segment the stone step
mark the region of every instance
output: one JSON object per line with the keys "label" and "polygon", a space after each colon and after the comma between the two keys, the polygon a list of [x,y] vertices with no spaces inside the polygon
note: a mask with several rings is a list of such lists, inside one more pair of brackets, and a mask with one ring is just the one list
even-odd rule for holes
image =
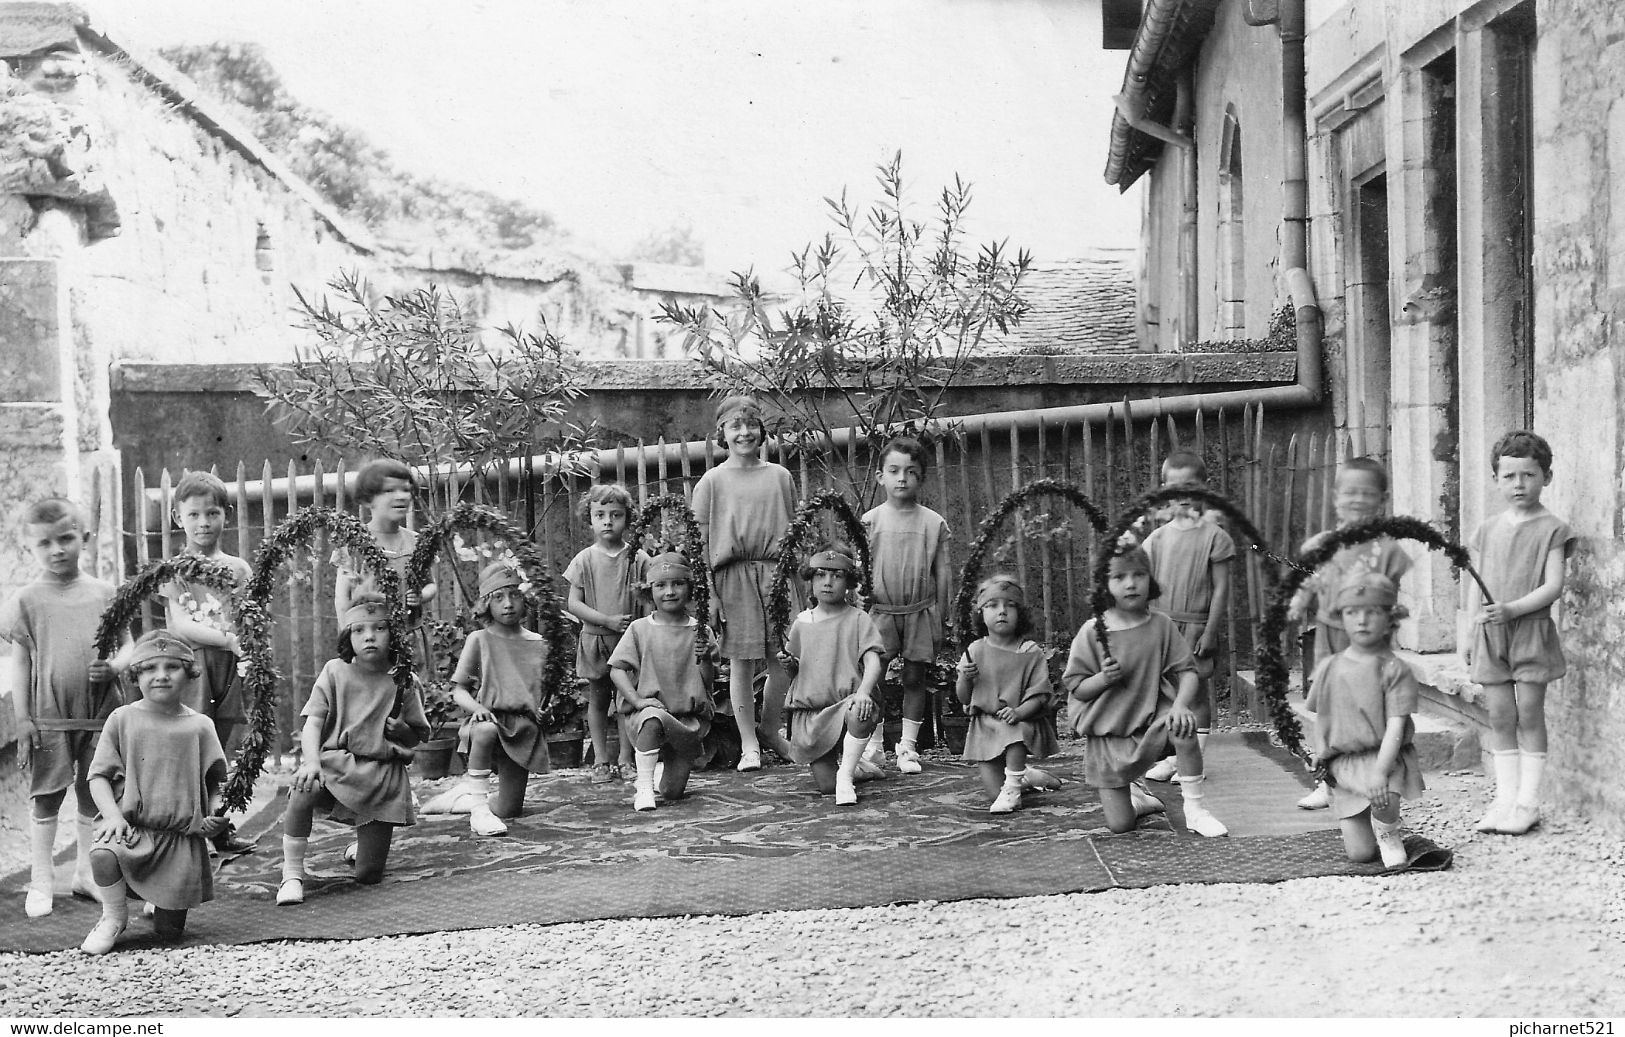
{"label": "stone step", "polygon": [[[1423,656],[1407,652],[1397,652],[1417,673],[1422,686],[1419,711],[1413,715],[1415,730],[1414,744],[1423,770],[1431,772],[1482,768],[1480,735],[1486,726],[1483,710],[1476,701],[1476,685],[1470,685],[1471,691],[1454,677],[1458,665],[1437,656]],[[1302,673],[1295,669],[1289,673],[1288,699],[1305,732],[1306,740],[1313,728],[1315,717],[1304,706]],[[1235,673],[1232,695],[1249,702],[1256,693],[1256,672],[1249,669]]]}

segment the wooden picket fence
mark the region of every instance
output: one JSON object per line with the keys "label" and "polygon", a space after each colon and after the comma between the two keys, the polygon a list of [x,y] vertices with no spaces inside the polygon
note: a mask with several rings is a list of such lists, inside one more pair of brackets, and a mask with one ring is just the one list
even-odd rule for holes
{"label": "wooden picket fence", "polygon": [[[1354,453],[1349,435],[1308,425],[1314,417],[1297,412],[1266,415],[1262,406],[1184,419],[1142,417],[1129,404],[1101,422],[994,427],[935,444],[935,464],[923,487],[921,502],[943,514],[951,529],[948,558],[956,575],[982,520],[1005,494],[1039,478],[1058,478],[1075,484],[1109,517],[1159,483],[1161,459],[1178,447],[1197,448],[1208,462],[1210,486],[1234,500],[1253,520],[1274,554],[1289,555],[1309,532],[1332,526],[1332,489],[1336,464]],[[555,574],[591,539],[576,504],[591,483],[621,481],[641,503],[662,492],[689,494],[700,476],[726,458],[715,441],[680,451],[661,440],[601,450],[591,474],[568,476],[527,458],[483,479],[453,467],[424,468],[416,521],[464,500],[495,506],[529,531]],[[1090,579],[1097,546],[1084,518],[1057,501],[1010,523],[1011,537],[988,563],[1020,573],[1031,600],[1042,605],[1035,633],[1050,644],[1066,645],[1089,612]],[[320,667],[334,654],[333,571],[325,535],[289,567],[274,603],[276,663],[289,688],[280,719],[283,733],[295,731],[297,711]],[[303,506],[328,505],[358,513],[352,466],[265,462],[252,470],[244,462],[223,474],[235,502],[226,537],[227,548],[250,560],[269,531]],[[172,490],[181,473],[136,471],[129,473],[128,508],[118,545],[128,572],[181,550],[181,534],[170,519]],[[770,438],[766,456],[789,467],[805,497],[831,487],[844,491],[860,512],[879,502],[868,452],[853,439],[843,456],[797,449]],[[1266,600],[1259,553],[1241,549],[1224,634],[1233,652],[1235,669],[1247,667]],[[448,619],[471,605],[458,593],[442,593],[429,608],[433,618]],[[1232,709],[1263,719],[1258,702],[1234,702]]]}

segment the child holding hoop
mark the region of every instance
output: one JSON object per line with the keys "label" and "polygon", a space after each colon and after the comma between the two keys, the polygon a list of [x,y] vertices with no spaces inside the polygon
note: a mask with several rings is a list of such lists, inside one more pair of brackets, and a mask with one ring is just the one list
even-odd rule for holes
{"label": "child holding hoop", "polygon": [[1046,756],[1057,750],[1057,740],[1049,709],[1052,691],[1044,651],[1034,642],[1024,639],[1032,624],[1025,605],[1023,589],[1013,576],[998,573],[979,585],[973,627],[981,636],[968,646],[958,666],[955,695],[968,709],[970,718],[962,760],[977,763],[982,781],[992,799],[989,813],[1010,813],[1019,807],[1028,758]]}
{"label": "child holding hoop", "polygon": [[1490,741],[1496,790],[1492,805],[1476,826],[1478,831],[1517,835],[1526,833],[1539,822],[1539,786],[1546,762],[1547,736],[1544,707],[1547,685],[1566,673],[1566,663],[1551,608],[1563,591],[1566,559],[1576,540],[1569,526],[1546,509],[1540,500],[1552,477],[1552,449],[1542,436],[1522,430],[1505,434],[1492,448],[1492,467],[1497,489],[1509,507],[1481,524],[1469,544],[1494,604],[1485,605],[1476,585],[1468,592],[1473,623],[1469,653],[1470,678],[1484,686],[1491,727]]}
{"label": "child holding hoop", "polygon": [[837,542],[824,542],[817,547],[799,573],[809,583],[816,605],[798,615],[792,624],[781,660],[794,676],[785,703],[790,722],[790,760],[809,765],[819,793],[834,794],[836,805],[854,805],[858,800],[855,787],[858,765],[876,724],[880,722],[879,682],[884,645],[871,617],[850,603],[849,594],[856,584],[857,564],[852,548]]}
{"label": "child holding hoop", "polygon": [[[541,635],[522,626],[526,608],[522,574],[504,562],[493,562],[480,572],[475,616],[485,627],[467,636],[452,680],[454,702],[469,715],[459,735],[467,744],[468,768],[460,787],[459,807],[468,809],[471,832],[482,837],[507,834],[502,818],[516,817],[520,813],[529,774],[548,773],[551,765],[546,741],[539,717],[549,645]],[[495,806],[489,802],[489,783],[494,769],[499,780]]]}
{"label": "child holding hoop", "polygon": [[580,505],[582,515],[594,532],[594,542],[574,556],[563,574],[569,586],[567,610],[582,622],[576,661],[577,675],[589,685],[587,720],[594,761],[589,780],[596,784],[618,779],[633,766],[631,738],[625,729],[619,731],[618,763],[608,764],[608,727],[615,714],[609,660],[625,631],[642,611],[637,587],[643,582],[649,555],[623,540],[633,505],[629,491],[619,483],[594,485],[583,494]]}
{"label": "child holding hoop", "polygon": [[115,709],[108,718],[90,769],[89,788],[99,810],[97,837],[89,855],[102,915],[81,945],[85,952],[99,955],[109,952],[128,925],[128,896],[138,896],[152,906],[157,934],[174,939],[183,933],[188,910],[214,898],[207,840],[226,830],[227,820],[217,815],[227,764],[212,720],[184,704],[200,672],[192,646],[162,628],[140,637],[128,655],[127,676],[141,691],[141,699]]}
{"label": "child holding hoop", "polygon": [[[1133,830],[1139,816],[1162,806],[1132,786],[1172,745],[1176,753],[1187,828],[1203,837],[1227,836],[1229,830],[1204,806],[1202,750],[1196,738],[1195,699],[1199,684],[1189,647],[1168,615],[1150,609],[1161,591],[1151,574],[1151,563],[1142,547],[1119,549],[1109,561],[1108,589],[1113,604],[1101,615],[1085,622],[1073,642],[1062,683],[1074,701],[1074,733],[1085,738],[1085,779],[1099,791],[1108,827],[1114,834]],[[1110,655],[1103,650],[1099,634],[1102,625],[1109,633]]]}
{"label": "child holding hoop", "polygon": [[[706,547],[714,588],[714,618],[720,632],[720,651],[730,662],[730,700],[741,741],[740,771],[760,770],[762,741],[781,756],[790,756],[782,734],[782,713],[787,678],[777,656],[777,638],[768,621],[768,597],[778,552],[796,510],[796,490],[788,469],[759,457],[766,432],[761,406],[748,396],[731,396],[718,403],[715,433],[729,455],[722,464],[707,471],[694,488],[691,505]],[[767,678],[760,731],[756,722],[754,690],[756,676],[765,666]],[[799,596],[792,587],[792,608]]]}
{"label": "child holding hoop", "polygon": [[301,714],[306,719],[301,733],[302,761],[292,780],[284,822],[282,881],[275,896],[278,906],[303,903],[306,852],[314,815],[318,810],[357,829],[355,879],[362,884],[377,884],[383,877],[394,827],[415,824],[412,794],[407,769],[415,746],[430,734],[421,696],[415,681],[406,695],[398,694],[391,670],[400,662],[390,636],[388,605],[380,594],[361,594],[342,616],[337,659],[327,661]]}
{"label": "child holding hoop", "polygon": [[[871,549],[873,596],[869,611],[882,638],[885,653],[882,666],[901,656],[903,697],[901,733],[896,749],[897,770],[908,775],[922,772],[917,743],[931,699],[929,675],[943,638],[944,603],[952,598],[944,549],[950,531],[942,516],[918,503],[919,492],[930,466],[929,453],[920,441],[911,437],[892,438],[881,451],[876,479],[887,495],[884,502],[861,516]],[[877,768],[883,755],[883,725],[877,725],[864,759]]]}
{"label": "child holding hoop", "polygon": [[1414,725],[1410,715],[1416,710],[1420,691],[1410,668],[1394,656],[1389,642],[1398,590],[1393,581],[1379,572],[1365,572],[1343,583],[1333,604],[1350,643],[1345,649],[1322,659],[1316,666],[1305,705],[1316,717],[1314,740],[1316,759],[1332,775],[1331,806],[1340,823],[1346,852],[1351,861],[1366,862],[1380,857],[1386,868],[1404,867],[1408,859],[1400,835],[1400,800],[1419,796],[1423,789],[1420,765],[1413,745]]}
{"label": "child holding hoop", "polygon": [[619,693],[619,710],[636,751],[634,809],[642,812],[657,809],[657,795],[670,803],[683,797],[694,762],[701,756],[712,718],[711,687],[715,676],[710,658],[695,660],[700,624],[689,612],[694,576],[687,558],[678,552],[665,552],[648,562],[643,588],[654,606],[654,614],[633,621],[609,658],[610,677]]}

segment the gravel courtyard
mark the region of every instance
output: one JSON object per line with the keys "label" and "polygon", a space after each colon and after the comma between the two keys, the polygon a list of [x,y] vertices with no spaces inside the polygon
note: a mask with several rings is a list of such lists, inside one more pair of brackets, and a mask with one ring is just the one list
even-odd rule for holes
{"label": "gravel courtyard", "polygon": [[1430,791],[1407,814],[1408,824],[1456,850],[1455,868],[1441,873],[1367,878],[1314,878],[1269,885],[1189,885],[1022,899],[913,904],[883,908],[517,927],[340,942],[309,942],[125,952],[97,961],[80,954],[0,955],[0,1014],[11,1016],[234,1015],[559,1015],[968,1016],[1013,1015],[1138,1016],[1593,1016],[1625,1013],[1625,841],[1571,814],[1554,813],[1527,838],[1480,836],[1470,829],[1488,795],[1485,778],[1455,772],[1430,776]]}

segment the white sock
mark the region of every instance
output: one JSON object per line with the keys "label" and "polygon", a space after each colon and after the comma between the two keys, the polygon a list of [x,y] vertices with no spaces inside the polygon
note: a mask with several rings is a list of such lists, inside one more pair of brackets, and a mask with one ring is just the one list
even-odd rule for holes
{"label": "white sock", "polygon": [[854,781],[856,770],[865,749],[868,744],[868,738],[855,736],[848,734],[844,736],[841,757],[838,770],[838,777],[848,782]]}
{"label": "white sock", "polygon": [[1182,774],[1177,780],[1180,785],[1183,801],[1188,812],[1193,809],[1205,811],[1203,786],[1205,775],[1188,776]]}
{"label": "white sock", "polygon": [[923,722],[906,719],[902,720],[899,747],[917,751],[917,743],[920,732],[923,726]]}
{"label": "white sock", "polygon": [[659,762],[660,749],[650,750],[635,750],[635,762],[636,766],[635,791],[654,791],[654,778],[656,766]]}
{"label": "white sock", "polygon": [[53,849],[59,823],[56,818],[42,818],[34,817],[32,825],[32,850],[31,887],[50,896],[54,890],[54,868]]}
{"label": "white sock", "polygon": [[308,837],[294,837],[283,835],[283,852],[282,879],[303,879],[305,875],[305,861],[308,845]]}
{"label": "white sock", "polygon": [[867,742],[864,756],[877,759],[884,755],[884,731],[882,725],[877,724]]}
{"label": "white sock", "polygon": [[122,876],[110,885],[95,884],[95,893],[102,906],[102,919],[113,923],[122,928],[128,924],[128,910],[127,885]]}
{"label": "white sock", "polygon": [[1520,760],[1519,751],[1515,749],[1497,750],[1492,752],[1492,763],[1496,788],[1493,804],[1495,808],[1503,809],[1510,808],[1518,800],[1520,787]]}
{"label": "white sock", "polygon": [[84,879],[94,881],[90,861],[90,853],[94,840],[95,819],[79,813],[76,817],[76,856],[75,879]]}
{"label": "white sock", "polygon": [[462,786],[461,792],[471,799],[471,810],[488,807],[489,781],[492,772],[488,769],[478,770],[466,770]]}
{"label": "white sock", "polygon": [[1539,806],[1539,785],[1544,773],[1547,755],[1545,752],[1538,752],[1519,750],[1518,756],[1519,766],[1518,789],[1515,804],[1519,809],[1533,809]]}
{"label": "white sock", "polygon": [[1004,778],[1003,787],[1020,789],[1021,785],[1021,780],[1026,771],[1025,766],[1018,770],[1013,770],[1008,767],[1004,768]]}

